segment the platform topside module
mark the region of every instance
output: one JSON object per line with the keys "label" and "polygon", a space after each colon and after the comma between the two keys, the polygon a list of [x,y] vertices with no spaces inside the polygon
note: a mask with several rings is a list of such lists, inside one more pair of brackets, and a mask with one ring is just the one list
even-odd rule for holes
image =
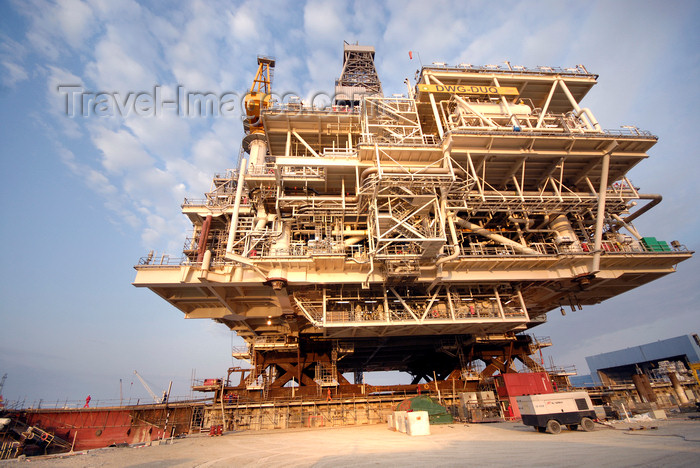
{"label": "platform topside module", "polygon": [[401,370],[423,380],[468,379],[475,360],[485,363],[480,376],[511,370],[516,358],[535,371],[541,368],[528,356],[534,350],[531,338],[519,333],[546,321],[548,310],[595,304],[674,271],[675,265],[693,255],[682,245],[642,236],[631,223],[662,199],[659,195],[642,193],[626,176],[658,139],[649,133],[630,127],[617,131],[603,130],[591,110],[578,105],[598,79],[581,65],[567,69],[433,64],[422,68],[407,97],[384,97],[374,65],[374,48],[345,44],[343,68],[332,107],[312,108],[299,101],[280,105],[270,99],[273,60],[260,57],[257,75],[246,102],[246,134],[238,169],[216,176],[205,200],[185,200],[183,211],[193,223],[193,236],[186,241],[184,257],[174,262],[150,256],[137,264],[136,286],[148,287],[191,318],[210,318],[224,324],[246,340],[248,346],[236,356],[249,359],[254,369],[241,379],[240,388],[278,390],[293,379],[303,387],[350,385],[341,373],[381,370]]}

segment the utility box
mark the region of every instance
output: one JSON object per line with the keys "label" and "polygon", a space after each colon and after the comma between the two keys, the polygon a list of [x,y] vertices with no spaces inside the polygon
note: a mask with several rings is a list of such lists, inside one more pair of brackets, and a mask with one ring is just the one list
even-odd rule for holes
{"label": "utility box", "polygon": [[540,432],[546,432],[557,434],[561,431],[561,426],[565,425],[571,430],[576,430],[580,425],[584,431],[593,431],[596,415],[593,405],[587,392],[562,392],[556,393],[539,395],[517,396],[516,400],[521,414],[523,424],[535,427]]}
{"label": "utility box", "polygon": [[411,436],[430,435],[429,415],[427,411],[406,412],[406,433]]}

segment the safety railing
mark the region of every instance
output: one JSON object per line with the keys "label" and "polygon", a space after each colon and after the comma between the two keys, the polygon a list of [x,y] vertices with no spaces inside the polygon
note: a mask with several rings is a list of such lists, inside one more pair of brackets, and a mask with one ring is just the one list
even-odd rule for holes
{"label": "safety railing", "polygon": [[433,146],[438,144],[439,140],[435,135],[416,135],[409,138],[393,138],[387,139],[386,136],[378,135],[374,133],[361,133],[359,145],[377,144],[381,147],[382,145],[399,146]]}
{"label": "safety railing", "polygon": [[[248,257],[255,258],[286,257],[305,257],[323,255],[341,255],[356,262],[364,263],[369,257],[369,253],[365,245],[354,245],[346,246],[341,242],[322,240],[305,243],[294,243],[284,248],[274,248],[266,244],[258,246],[248,252]],[[593,252],[593,244],[586,242],[575,242],[568,244],[557,244],[553,242],[536,242],[527,245],[537,254],[520,252],[510,245],[475,243],[461,247],[460,259],[466,259],[472,257],[492,257],[496,258],[513,257],[532,257],[538,255],[548,256],[589,254]],[[636,242],[629,239],[624,241],[607,240],[601,241],[601,251],[606,255],[645,253],[662,254],[673,254],[690,251],[687,246],[676,241],[670,243],[662,242],[652,245]],[[374,257],[382,259],[405,259],[418,258],[422,252],[419,243],[391,245],[384,247]],[[140,258],[136,267],[170,267],[186,264],[197,265],[187,256],[174,257],[168,254],[150,254]],[[212,266],[222,265],[228,262],[223,257],[223,253],[218,251],[212,259]],[[191,238],[187,238],[183,250],[190,251],[196,247]],[[235,254],[243,251],[234,249]]]}
{"label": "safety railing", "polygon": [[575,67],[559,67],[539,66],[534,68],[530,68],[519,65],[513,65],[508,62],[501,64],[475,65],[468,63],[461,63],[457,65],[450,65],[438,62],[435,62],[431,65],[424,66],[423,70],[447,71],[460,72],[467,70],[473,72],[493,73],[495,72],[513,74],[544,75],[556,74],[561,75],[588,76],[597,78],[597,75],[589,73],[582,64]]}
{"label": "safety railing", "polygon": [[260,165],[251,165],[248,170],[248,176],[267,176],[274,177],[275,173],[275,167],[276,167],[274,163],[267,163]]}
{"label": "safety railing", "polygon": [[149,255],[140,258],[137,265],[138,267],[153,266],[151,267],[174,266],[181,265],[190,261],[187,257],[173,257],[168,254],[157,255],[153,253],[149,253]]}
{"label": "safety railing", "polygon": [[[111,408],[141,406],[150,406],[156,404],[161,404],[161,402],[156,403],[151,397],[132,397],[121,399],[110,399],[94,398],[90,397],[89,401],[86,399],[79,400],[65,399],[49,400],[43,399],[33,400],[31,403],[26,400],[6,400],[4,403],[4,409],[21,410],[19,409],[38,410],[90,409],[99,408]],[[168,398],[168,404],[195,402],[210,402],[211,398],[194,399],[190,397],[182,396],[172,396]]]}
{"label": "safety railing", "polygon": [[537,337],[533,336],[532,338],[533,342],[532,341],[533,346],[538,347],[545,347],[552,346],[552,341],[551,337],[547,336],[541,336]]}

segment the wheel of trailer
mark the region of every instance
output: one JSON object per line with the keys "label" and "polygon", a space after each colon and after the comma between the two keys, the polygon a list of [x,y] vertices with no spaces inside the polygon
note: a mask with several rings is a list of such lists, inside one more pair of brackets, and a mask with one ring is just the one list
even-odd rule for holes
{"label": "wheel of trailer", "polygon": [[578,424],[569,424],[568,426],[567,424],[567,428],[572,431],[576,431],[578,428]]}
{"label": "wheel of trailer", "polygon": [[546,431],[552,434],[559,434],[561,431],[561,426],[559,422],[555,420],[552,419],[547,422]]}
{"label": "wheel of trailer", "polygon": [[538,432],[543,433],[545,433],[547,429],[546,427],[538,426],[535,427],[535,428]]}
{"label": "wheel of trailer", "polygon": [[594,423],[590,418],[586,417],[583,417],[581,421],[581,426],[584,431],[588,432],[593,431],[595,427]]}

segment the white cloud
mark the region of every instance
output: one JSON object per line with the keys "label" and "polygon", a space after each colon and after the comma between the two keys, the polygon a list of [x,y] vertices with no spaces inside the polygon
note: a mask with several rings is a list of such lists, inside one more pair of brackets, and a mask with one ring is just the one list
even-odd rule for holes
{"label": "white cloud", "polygon": [[82,134],[81,128],[76,118],[72,118],[68,115],[73,112],[75,100],[71,94],[79,91],[74,88],[59,89],[59,87],[67,86],[83,88],[83,84],[82,79],[65,69],[50,65],[48,65],[45,71],[47,84],[46,93],[48,105],[48,114],[54,117],[54,121],[60,128],[62,134],[71,138],[79,138]]}
{"label": "white cloud", "polygon": [[92,10],[88,4],[80,0],[64,0],[57,3],[54,10],[49,13],[54,14],[62,35],[68,44],[75,49],[80,49],[85,47],[85,41],[95,26],[94,17]]}
{"label": "white cloud", "polygon": [[244,42],[249,42],[257,40],[260,34],[258,24],[255,17],[255,10],[244,5],[235,13],[231,12],[228,13],[229,17],[228,19],[230,32],[236,40]]}
{"label": "white cloud", "polygon": [[93,130],[92,140],[96,148],[100,150],[103,156],[102,161],[102,165],[108,172],[121,174],[125,171],[131,171],[149,166],[153,163],[153,159],[143,148],[141,142],[126,130],[113,131],[97,125]]}
{"label": "white cloud", "polygon": [[21,66],[15,63],[7,61],[2,61],[3,66],[7,72],[3,74],[2,81],[4,85],[9,87],[13,87],[19,82],[26,80],[28,77],[26,70]]}
{"label": "white cloud", "polygon": [[163,112],[160,116],[142,117],[132,115],[126,118],[123,123],[133,134],[146,151],[164,161],[181,159],[188,156],[187,151],[190,143],[191,123],[188,119],[181,118],[174,112]]}
{"label": "white cloud", "polygon": [[97,87],[96,91],[117,92],[136,92],[150,90],[158,83],[156,69],[151,65],[158,52],[150,35],[142,33],[139,26],[123,28],[113,25],[108,25],[106,34],[98,42],[95,48],[94,60],[86,66],[86,75]]}
{"label": "white cloud", "polygon": [[94,31],[96,24],[91,8],[86,2],[79,0],[66,0],[58,2],[53,2],[45,0],[29,0],[24,2],[16,1],[15,6],[18,11],[30,20],[31,26],[27,34],[27,38],[34,50],[54,60],[69,52],[62,47],[63,43],[67,44],[71,49],[87,49],[87,41]]}
{"label": "white cloud", "polygon": [[317,0],[309,0],[304,7],[304,28],[307,35],[308,44],[314,44],[318,47],[328,47],[332,48],[337,47],[333,42],[346,35],[347,31],[345,18],[347,17],[347,13],[343,7],[343,3],[339,2],[325,2]]}

